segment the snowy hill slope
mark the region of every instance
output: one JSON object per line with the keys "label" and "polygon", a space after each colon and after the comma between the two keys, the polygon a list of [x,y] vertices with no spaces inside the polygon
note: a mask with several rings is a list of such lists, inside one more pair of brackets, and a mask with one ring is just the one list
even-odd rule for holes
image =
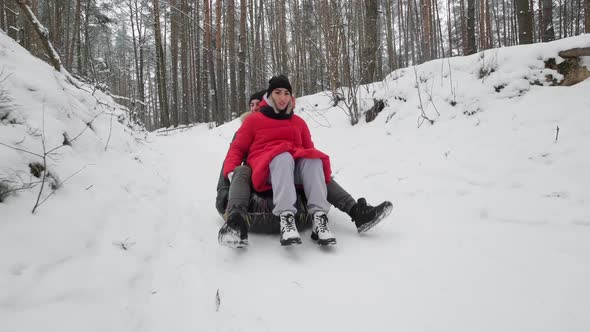
{"label": "snowy hill slope", "polygon": [[[33,56],[5,34],[0,34],[0,91],[1,95],[0,110],[0,143],[2,143],[2,158],[0,162],[0,179],[4,190],[0,192],[0,201],[18,192],[27,194],[32,191],[27,189],[31,183],[40,180],[30,177],[31,173],[42,174],[45,160],[51,184],[57,187],[68,177],[97,158],[101,158],[104,151],[131,152],[137,148],[137,139],[145,138],[145,134],[140,127],[130,121],[127,110],[95,87],[81,82],[75,82],[78,87],[73,86],[64,74],[57,72],[50,66]],[[35,167],[37,172],[30,172]]]}
{"label": "snowy hill slope", "polygon": [[[72,179],[33,216],[22,205],[33,198],[22,195],[11,197],[0,208],[0,273],[0,326],[7,331],[106,331],[284,331],[319,330],[354,331],[586,331],[590,323],[586,308],[590,307],[590,190],[590,156],[590,131],[586,125],[590,119],[590,79],[571,87],[538,86],[546,74],[558,75],[544,68],[543,62],[565,48],[590,46],[590,35],[550,43],[487,51],[484,59],[496,58],[493,72],[481,77],[481,55],[433,61],[416,67],[417,81],[412,68],[394,72],[385,80],[360,89],[365,110],[375,97],[387,100],[387,105],[375,121],[351,127],[342,108],[330,107],[330,98],[324,93],[297,99],[298,113],[307,120],[317,147],[330,154],[336,178],[356,197],[364,196],[374,204],[386,199],[394,201],[394,214],[371,232],[360,237],[347,216],[334,208],[328,214],[339,244],[328,250],[319,249],[303,231],[304,244],[296,248],[280,248],[277,236],[251,235],[248,250],[233,250],[218,246],[216,237],[221,221],[214,208],[215,184],[228,144],[239,125],[238,120],[210,131],[205,125],[174,134],[150,137],[153,143],[134,151],[135,160],[114,154]],[[435,123],[418,125],[420,99],[416,85],[420,88],[425,115]],[[449,64],[455,89],[455,107],[448,72]],[[93,184],[90,190],[77,189]]]}

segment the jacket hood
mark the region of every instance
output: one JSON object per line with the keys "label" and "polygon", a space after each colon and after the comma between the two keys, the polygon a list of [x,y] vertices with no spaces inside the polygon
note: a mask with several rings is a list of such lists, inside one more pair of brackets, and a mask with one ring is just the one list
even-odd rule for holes
{"label": "jacket hood", "polygon": [[254,112],[248,111],[244,113],[240,116],[240,120],[242,124],[243,123],[247,117],[251,115]]}

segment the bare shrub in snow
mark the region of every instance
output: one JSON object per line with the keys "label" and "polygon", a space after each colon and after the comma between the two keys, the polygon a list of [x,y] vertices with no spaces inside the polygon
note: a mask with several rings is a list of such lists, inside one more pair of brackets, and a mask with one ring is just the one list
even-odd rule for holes
{"label": "bare shrub in snow", "polygon": [[[421,105],[418,105],[419,110],[420,108],[421,114],[417,121],[418,121],[418,129],[425,122],[423,121],[428,121],[431,125],[434,124],[434,120],[429,118],[426,113],[425,111],[425,107],[422,99],[421,88],[421,83],[427,83],[427,80],[420,75],[419,76],[417,71],[416,66],[413,66],[415,77],[415,86],[417,90],[420,104]],[[430,100],[432,100],[432,97],[430,97]]]}
{"label": "bare shrub in snow", "polygon": [[495,52],[491,57],[490,59],[486,61],[486,52],[484,51],[480,53],[480,60],[482,63],[479,72],[479,78],[483,80],[485,80],[485,78],[493,73],[497,70],[498,64],[497,55],[498,51],[497,49],[492,52]]}
{"label": "bare shrub in snow", "polygon": [[19,122],[16,117],[13,113],[15,106],[13,101],[10,97],[7,91],[4,89],[3,84],[10,75],[5,73],[3,68],[0,72],[0,122],[7,122],[15,124]]}
{"label": "bare shrub in snow", "polygon": [[0,169],[0,202],[4,202],[5,199],[11,195],[15,194],[16,192],[31,189],[35,185],[39,183],[38,181],[33,181],[33,177],[29,174],[20,174],[25,172],[19,172],[12,170],[8,170]]}

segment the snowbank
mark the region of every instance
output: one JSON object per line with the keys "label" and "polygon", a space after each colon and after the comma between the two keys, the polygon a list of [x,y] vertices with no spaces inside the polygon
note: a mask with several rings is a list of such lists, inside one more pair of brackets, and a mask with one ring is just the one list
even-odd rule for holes
{"label": "snowbank", "polygon": [[77,82],[78,88],[69,83],[64,75],[56,71],[49,65],[33,56],[5,34],[0,34],[0,144],[0,180],[5,191],[0,200],[9,200],[17,194],[26,196],[30,199],[31,194],[38,192],[38,183],[43,177],[43,166],[45,162],[52,188],[44,187],[43,199],[69,177],[102,157],[105,151],[115,151],[121,153],[129,153],[135,151],[139,140],[145,140],[146,136],[141,127],[131,122],[129,118],[128,110],[115,102],[101,91],[90,85]]}

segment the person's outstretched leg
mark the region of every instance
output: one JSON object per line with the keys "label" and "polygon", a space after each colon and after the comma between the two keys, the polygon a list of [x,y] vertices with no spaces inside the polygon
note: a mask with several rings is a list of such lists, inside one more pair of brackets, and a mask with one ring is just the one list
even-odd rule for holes
{"label": "person's outstretched leg", "polygon": [[252,171],[250,167],[246,165],[242,165],[235,168],[233,176],[229,188],[227,210],[228,216],[234,209],[240,209],[244,212],[247,212],[248,207],[251,194],[251,188],[250,184]]}
{"label": "person's outstretched leg", "polygon": [[232,247],[243,247],[248,245],[248,234],[249,220],[247,211],[251,192],[250,184],[251,168],[244,165],[237,167],[234,171],[232,179],[229,187],[228,202],[226,212],[226,222],[221,228],[218,235],[218,240],[220,244]]}
{"label": "person's outstretched leg", "polygon": [[327,185],[327,199],[329,203],[338,209],[348,214],[354,205],[357,204],[356,200],[343,188],[340,186],[333,177]]}
{"label": "person's outstretched leg", "polygon": [[295,214],[297,211],[295,206],[297,197],[296,194],[294,178],[295,162],[291,154],[285,152],[274,157],[269,166],[270,172],[270,176],[269,181],[273,190],[273,201],[274,205],[273,214],[279,216],[280,220],[281,245],[301,244],[301,239],[296,227],[295,220]]}
{"label": "person's outstretched leg", "polygon": [[336,244],[336,240],[333,234],[330,230],[328,224],[327,212],[329,212],[330,204],[327,200],[327,190],[322,162],[320,159],[299,159],[296,164],[296,182],[303,184],[305,194],[307,198],[307,205],[308,211],[312,216],[312,239],[317,240],[319,245],[329,245]]}
{"label": "person's outstretched leg", "polygon": [[359,198],[358,202],[344,189],[337,183],[335,179],[331,179],[330,183],[327,184],[327,196],[328,202],[349,215],[356,226],[359,233],[367,231],[376,225],[390,214],[393,208],[392,202],[386,201],[376,206],[369,205],[364,198]]}

